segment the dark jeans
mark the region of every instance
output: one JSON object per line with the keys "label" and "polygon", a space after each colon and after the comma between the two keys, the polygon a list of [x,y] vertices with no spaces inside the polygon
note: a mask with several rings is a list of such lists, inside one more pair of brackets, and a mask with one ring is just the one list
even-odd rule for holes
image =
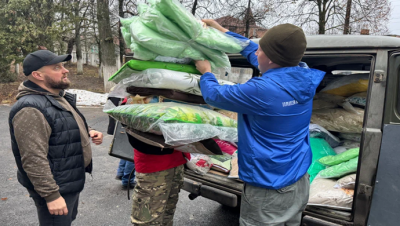
{"label": "dark jeans", "polygon": [[66,203],[68,210],[68,215],[51,215],[48,209],[45,199],[41,198],[36,192],[28,190],[31,196],[35,203],[37,210],[40,226],[70,226],[72,222],[76,218],[78,210],[79,198],[79,193],[74,193],[66,194],[62,195]]}

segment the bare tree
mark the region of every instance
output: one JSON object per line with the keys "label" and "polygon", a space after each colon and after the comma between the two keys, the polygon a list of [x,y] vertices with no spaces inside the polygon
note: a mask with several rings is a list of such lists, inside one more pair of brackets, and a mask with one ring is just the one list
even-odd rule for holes
{"label": "bare tree", "polygon": [[[313,33],[324,34],[328,33],[332,34],[336,34],[344,30],[346,19],[346,12],[349,0],[300,0],[296,1],[280,0],[265,0],[265,4],[270,6],[271,12],[271,20],[265,22],[270,26],[286,22],[292,23],[302,27],[309,33]],[[351,0],[351,12],[348,18],[348,28],[346,33],[359,33],[362,28],[368,29],[375,34],[382,34],[387,32],[387,24],[390,14],[390,4],[389,0]]]}

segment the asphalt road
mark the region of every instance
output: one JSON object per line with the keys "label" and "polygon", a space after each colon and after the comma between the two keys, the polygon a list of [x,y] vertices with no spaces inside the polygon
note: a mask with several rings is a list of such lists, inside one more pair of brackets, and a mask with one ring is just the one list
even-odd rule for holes
{"label": "asphalt road", "polygon": [[[93,177],[87,176],[85,188],[81,194],[78,212],[78,216],[72,225],[79,226],[104,226],[113,225],[120,226],[130,225],[131,201],[127,199],[127,194],[125,190],[122,190],[120,181],[114,180],[119,159],[109,156],[108,152],[112,137],[109,135],[105,135],[103,144],[99,146],[92,145],[93,149],[93,158],[94,164]],[[16,226],[39,225],[34,204],[25,188],[20,185],[16,178],[16,165],[12,154],[9,134],[8,117],[9,111],[11,107],[5,106],[0,106],[0,211],[0,226]],[[181,190],[180,197],[174,220],[174,225],[185,226],[233,226],[238,225],[239,214],[237,210],[224,207],[217,203],[200,197],[192,201],[188,199],[188,193]],[[101,108],[81,108],[82,113],[84,114],[88,122],[89,126],[106,134],[106,130],[108,123],[107,115],[103,114]]]}

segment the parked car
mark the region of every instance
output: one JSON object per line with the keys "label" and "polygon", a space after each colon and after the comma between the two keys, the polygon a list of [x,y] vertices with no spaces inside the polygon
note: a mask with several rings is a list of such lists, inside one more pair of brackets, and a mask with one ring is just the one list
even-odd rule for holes
{"label": "parked car", "polygon": [[[367,99],[365,108],[355,189],[352,208],[348,210],[308,205],[303,214],[302,225],[386,225],[398,225],[400,221],[400,185],[399,160],[400,154],[398,144],[400,133],[400,38],[376,36],[337,36],[321,35],[321,36],[307,36],[307,49],[302,61],[307,63],[309,67],[325,71],[326,75],[317,91],[322,89],[332,80],[357,73],[367,73],[368,83]],[[195,201],[196,197],[201,196],[231,207],[239,207],[243,184],[238,180],[229,179],[219,173],[210,172],[205,175],[200,175],[186,168],[183,189],[190,193],[189,198]],[[250,65],[245,58],[238,54],[228,54],[232,67],[232,72],[226,77],[220,76],[224,79],[241,83],[259,74],[258,70]],[[132,151],[128,151],[127,155],[132,155]]]}

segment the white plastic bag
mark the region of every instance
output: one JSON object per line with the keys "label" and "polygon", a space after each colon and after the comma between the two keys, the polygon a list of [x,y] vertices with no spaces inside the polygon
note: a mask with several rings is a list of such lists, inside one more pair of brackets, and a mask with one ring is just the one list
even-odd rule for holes
{"label": "white plastic bag", "polygon": [[337,188],[351,189],[354,190],[355,188],[356,178],[356,174],[351,174],[342,178],[337,181],[334,187]]}
{"label": "white plastic bag", "polygon": [[320,206],[324,207],[337,208],[342,209],[351,210],[353,199],[354,194],[354,190],[346,189],[338,189],[334,188],[335,184],[336,184],[336,180],[320,178],[315,178],[315,180],[311,183],[309,197],[308,205]]}
{"label": "white plastic bag", "polygon": [[211,159],[209,156],[202,154],[191,153],[190,155],[191,159],[186,163],[187,167],[196,173],[200,174],[201,175],[205,175],[210,169],[212,165],[211,160]]}

